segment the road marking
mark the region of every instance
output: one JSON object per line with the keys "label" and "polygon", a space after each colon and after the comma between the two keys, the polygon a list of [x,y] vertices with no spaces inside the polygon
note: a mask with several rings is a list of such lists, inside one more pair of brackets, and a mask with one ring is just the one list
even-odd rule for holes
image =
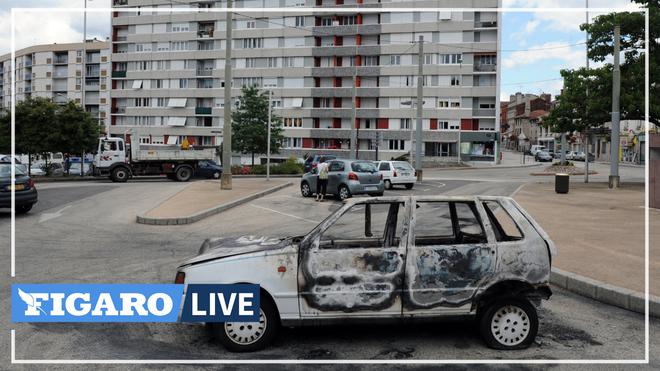
{"label": "road marking", "polygon": [[250,206],[261,209],[273,212],[278,214],[305,221],[316,224],[320,223],[320,221],[310,219],[301,217],[294,215],[282,212],[269,208],[261,206],[254,204],[250,204]]}
{"label": "road marking", "polygon": [[513,197],[528,183],[524,183],[522,184],[518,187],[517,188],[509,197]]}
{"label": "road marking", "polygon": [[64,207],[56,212],[52,213],[41,213],[41,216],[38,222],[39,223],[43,223],[43,222],[57,218],[61,216],[63,211],[71,207],[73,205],[69,205]]}

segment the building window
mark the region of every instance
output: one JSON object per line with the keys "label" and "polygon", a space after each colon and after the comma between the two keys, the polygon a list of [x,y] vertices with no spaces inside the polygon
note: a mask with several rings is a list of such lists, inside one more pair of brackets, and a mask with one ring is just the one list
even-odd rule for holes
{"label": "building window", "polygon": [[401,56],[399,55],[391,55],[390,58],[390,64],[393,65],[400,65],[401,63]]}
{"label": "building window", "polygon": [[400,129],[410,129],[411,119],[409,118],[401,118],[400,121]]}
{"label": "building window", "polygon": [[283,60],[283,67],[294,67],[295,63],[295,58],[293,57],[284,57]]}
{"label": "building window", "polygon": [[434,157],[453,157],[457,156],[457,143],[433,142],[424,142],[425,150],[425,156]]}
{"label": "building window", "polygon": [[302,127],[303,122],[302,118],[284,118],[284,127],[294,127],[298,128]]}
{"label": "building window", "polygon": [[379,56],[365,56],[364,59],[364,65],[367,66],[378,66],[379,64]]}
{"label": "building window", "polygon": [[462,54],[440,54],[439,59],[439,64],[458,64],[462,63]]}
{"label": "building window", "polygon": [[459,125],[457,122],[442,120],[438,122],[438,129],[441,130],[459,130]]}
{"label": "building window", "polygon": [[152,50],[152,44],[150,43],[142,43],[140,44],[136,44],[136,52],[151,52]]}
{"label": "building window", "polygon": [[353,25],[357,24],[357,16],[355,15],[352,15],[348,16],[344,16],[340,18],[340,25]]}
{"label": "building window", "polygon": [[305,17],[303,16],[296,16],[295,19],[295,26],[298,27],[304,27],[305,25]]}
{"label": "building window", "polygon": [[437,107],[440,108],[460,108],[460,98],[438,98]]}
{"label": "building window", "polygon": [[262,83],[261,78],[259,77],[245,77],[247,78],[242,78],[242,86],[245,87],[250,87],[252,86],[257,87],[261,87]]}
{"label": "building window", "polygon": [[257,58],[246,58],[245,61],[245,67],[248,68],[256,68],[257,62]]}
{"label": "building window", "polygon": [[285,148],[302,148],[302,138],[296,138],[285,137],[283,140],[282,146]]}
{"label": "building window", "polygon": [[324,26],[332,26],[332,18],[330,17],[323,17],[321,20],[321,25]]}
{"label": "building window", "polygon": [[460,76],[458,75],[452,75],[451,78],[451,86],[459,86],[460,84]]}
{"label": "building window", "polygon": [[256,27],[256,21],[254,20],[250,20],[246,21],[246,28],[251,29],[257,28]]}
{"label": "building window", "polygon": [[403,140],[389,140],[389,149],[392,150],[404,150],[405,148],[404,143],[405,145],[405,141]]}
{"label": "building window", "polygon": [[480,55],[479,58],[479,64],[486,65],[495,65],[496,63],[496,56],[494,55]]}
{"label": "building window", "polygon": [[134,101],[134,106],[137,107],[149,107],[150,105],[150,98],[135,98]]}
{"label": "building window", "polygon": [[428,65],[433,64],[434,56],[434,54],[425,54],[424,57],[424,63]]}
{"label": "building window", "polygon": [[188,32],[189,30],[189,24],[187,23],[174,23],[176,24],[172,24],[172,32]]}
{"label": "building window", "polygon": [[188,88],[188,79],[179,79],[179,88]]}
{"label": "building window", "polygon": [[268,57],[268,67],[270,68],[274,68],[278,67],[278,58],[276,57]]}
{"label": "building window", "polygon": [[247,39],[243,39],[243,48],[248,49],[263,48],[263,38],[245,38]]}
{"label": "building window", "polygon": [[185,41],[174,41],[173,43],[172,41],[171,49],[174,51],[181,51],[188,50],[188,43]]}

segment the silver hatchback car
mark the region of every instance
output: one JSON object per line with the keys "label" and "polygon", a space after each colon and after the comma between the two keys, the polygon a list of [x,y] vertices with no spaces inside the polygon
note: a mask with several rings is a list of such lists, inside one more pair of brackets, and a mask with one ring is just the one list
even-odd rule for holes
{"label": "silver hatchback car", "polygon": [[[365,194],[373,196],[382,196],[384,191],[384,184],[381,175],[373,162],[362,160],[351,160],[335,159],[329,161],[327,193],[335,195],[341,200],[349,199],[352,195]],[[315,168],[311,172],[304,174],[301,180],[300,186],[303,197],[310,197],[316,193],[316,187],[318,176]]]}

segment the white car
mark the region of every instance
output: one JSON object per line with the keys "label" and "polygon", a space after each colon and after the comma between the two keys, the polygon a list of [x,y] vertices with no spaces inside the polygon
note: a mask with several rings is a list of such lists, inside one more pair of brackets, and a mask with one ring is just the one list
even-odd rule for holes
{"label": "white car", "polygon": [[549,283],[554,245],[542,228],[512,198],[491,196],[398,196],[348,199],[341,207],[304,236],[275,239],[261,236],[207,239],[200,248],[198,255],[183,262],[177,269],[175,284],[258,284],[260,288],[260,322],[222,322],[210,324],[221,342],[229,351],[253,351],[262,349],[274,338],[279,326],[313,325],[365,321],[399,322],[405,320],[475,316],[485,343],[496,349],[520,349],[528,347],[534,340],[538,329],[537,305],[552,295]]}
{"label": "white car", "polygon": [[412,189],[416,182],[417,176],[415,169],[407,162],[403,161],[381,161],[377,163],[377,167],[384,181],[385,189],[391,189],[396,185],[403,185],[408,189]]}
{"label": "white car", "polygon": [[46,175],[46,172],[44,170],[44,163],[33,163],[30,168],[30,175],[33,176],[42,176]]}

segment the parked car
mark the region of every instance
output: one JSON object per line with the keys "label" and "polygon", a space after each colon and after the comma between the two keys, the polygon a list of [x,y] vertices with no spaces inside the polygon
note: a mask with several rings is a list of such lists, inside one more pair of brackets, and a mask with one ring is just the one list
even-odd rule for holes
{"label": "parked car", "polygon": [[554,159],[553,158],[548,152],[544,151],[538,151],[535,156],[535,160],[541,162],[550,162]]}
{"label": "parked car", "polygon": [[554,245],[542,228],[512,198],[492,196],[400,196],[351,199],[304,236],[275,239],[264,237],[219,238],[204,241],[197,256],[183,262],[177,269],[175,282],[181,284],[226,284],[238,282],[260,285],[260,322],[218,323],[211,326],[223,344],[229,351],[254,351],[264,348],[275,336],[280,325],[293,326],[307,323],[322,324],[378,321],[383,322],[461,316],[475,316],[485,343],[495,349],[520,349],[528,347],[534,340],[538,329],[537,305],[552,295],[549,282]]}
{"label": "parked car", "polygon": [[7,163],[14,163],[18,169],[20,169],[23,173],[27,173],[28,168],[27,164],[23,164],[20,159],[16,156],[6,155],[0,155],[0,162]]}
{"label": "parked car", "polygon": [[[561,157],[561,151],[559,151],[553,154],[553,155],[555,159],[560,159]],[[569,160],[572,152],[568,150],[565,151],[566,155],[566,159]]]}
{"label": "parked car", "polygon": [[[373,162],[362,160],[348,160],[336,159],[329,161],[328,176],[327,193],[334,195],[341,200],[360,194],[366,194],[374,196],[382,196],[384,191],[384,184],[381,175]],[[317,179],[316,169],[312,171],[303,175],[300,184],[302,197],[310,197],[315,194]]]}
{"label": "parked car", "polygon": [[542,145],[532,145],[530,150],[529,153],[533,156],[534,156],[540,151],[545,151],[546,149],[546,147]]}
{"label": "parked car", "polygon": [[[575,153],[573,160],[580,161],[585,161],[586,156],[584,152],[582,151],[580,151]],[[595,156],[591,153],[589,153],[589,162],[593,162],[595,160]]]}
{"label": "parked car", "polygon": [[417,175],[415,170],[408,162],[402,161],[382,161],[375,163],[380,173],[383,177],[384,185],[385,189],[391,189],[396,185],[403,185],[408,189],[412,189],[416,182]]}
{"label": "parked car", "polygon": [[303,169],[305,173],[311,172],[318,164],[320,160],[321,157],[324,157],[326,161],[332,160],[337,158],[337,156],[333,155],[314,155],[307,158],[304,163]]}
{"label": "parked car", "polygon": [[29,174],[32,176],[43,176],[47,174],[44,170],[45,163],[33,163],[30,168],[30,170]]}
{"label": "parked car", "polygon": [[62,163],[60,163],[54,162],[56,163],[51,163],[49,164],[50,170],[50,175],[53,176],[62,176],[64,173],[64,169]]}
{"label": "parked car", "polygon": [[[15,192],[15,212],[18,214],[24,214],[30,211],[35,203],[38,201],[38,194],[34,182],[22,168],[10,162],[0,162],[0,208],[11,208],[11,189],[14,188]],[[15,169],[15,180],[12,186],[11,175],[11,168],[13,165]]]}
{"label": "parked car", "polygon": [[[74,162],[76,163],[71,163],[69,166],[69,175],[75,175],[80,176],[81,174],[81,163],[79,162]],[[88,176],[92,175],[92,170],[90,165],[92,164],[85,162],[84,165],[84,171],[86,176]]]}
{"label": "parked car", "polygon": [[210,160],[202,160],[198,162],[198,166],[195,170],[195,176],[215,179],[219,179],[222,173],[222,167],[214,161]]}

